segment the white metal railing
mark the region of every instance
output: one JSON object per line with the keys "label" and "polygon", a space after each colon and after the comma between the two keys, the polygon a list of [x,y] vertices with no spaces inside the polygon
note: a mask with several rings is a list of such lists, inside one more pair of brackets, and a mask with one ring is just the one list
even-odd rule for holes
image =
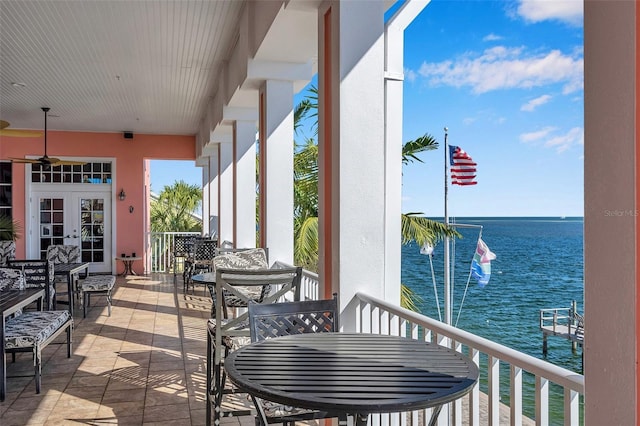
{"label": "white metal railing", "polygon": [[193,235],[200,236],[201,232],[150,232],[146,234],[146,247],[147,251],[145,271],[150,272],[165,273],[182,272],[183,264],[184,259],[178,258],[174,260],[172,249],[174,245],[174,239],[176,235]]}
{"label": "white metal railing", "polygon": [[[510,372],[509,395],[510,407],[510,424],[517,425],[522,424],[524,418],[523,409],[523,378],[526,372],[534,376],[535,382],[535,414],[536,424],[547,425],[559,421],[549,418],[549,392],[551,383],[561,386],[563,397],[563,421],[565,425],[580,425],[580,398],[584,393],[584,376],[462,330],[362,293],[357,293],[353,300],[356,313],[356,330],[361,332],[397,335],[428,341],[433,341],[453,348],[470,356],[480,368],[480,377],[486,379],[487,395],[487,405],[486,424],[498,425],[500,421],[500,363],[508,365]],[[462,400],[450,405],[449,410],[443,409],[438,424],[446,424],[450,415],[454,424],[481,425],[479,384],[468,394],[468,407],[465,412],[462,408]],[[430,409],[423,412],[414,412],[409,416],[412,426],[430,417]],[[406,415],[398,415],[395,421],[390,417],[392,423],[399,421],[403,424],[408,420]],[[480,362],[481,356],[486,360],[486,366]]]}
{"label": "white metal railing", "polygon": [[[300,300],[319,300],[319,278],[317,274],[313,272],[303,269],[301,284]],[[276,266],[285,267],[293,267],[289,264],[281,261],[276,261],[275,264]]]}
{"label": "white metal railing", "polygon": [[[356,332],[396,335],[433,342],[451,347],[470,356],[480,369],[480,378],[485,381],[486,397],[481,394],[479,384],[470,392],[464,405],[462,399],[442,409],[437,425],[463,425],[478,426],[482,424],[500,425],[501,407],[508,410],[509,424],[520,425],[531,421],[525,417],[523,402],[527,382],[533,382],[535,406],[535,424],[540,425],[556,424],[559,420],[549,417],[551,383],[561,387],[563,420],[564,425],[576,426],[580,424],[580,399],[584,394],[584,376],[444,323],[379,299],[358,292],[347,306],[356,310]],[[431,409],[406,414],[382,415],[372,416],[370,424],[374,426],[385,425],[426,425],[431,416]],[[317,274],[303,269],[301,300],[315,300],[319,298],[319,279]],[[509,367],[508,408],[501,402],[500,365]],[[287,263],[276,261],[279,266],[292,266]]]}

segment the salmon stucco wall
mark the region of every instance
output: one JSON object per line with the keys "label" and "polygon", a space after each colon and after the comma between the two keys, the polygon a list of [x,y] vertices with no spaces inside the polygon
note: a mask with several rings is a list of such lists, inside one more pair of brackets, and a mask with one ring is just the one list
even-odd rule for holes
{"label": "salmon stucco wall", "polygon": [[[122,133],[100,133],[48,131],[47,138],[47,152],[50,157],[63,157],[69,159],[116,158],[113,176],[112,192],[114,197],[115,215],[114,219],[115,239],[112,246],[115,253],[144,253],[145,233],[148,229],[148,208],[149,176],[148,159],[181,160],[195,160],[195,137],[188,135],[157,135],[135,134],[133,139],[125,139]],[[42,137],[30,138],[0,137],[0,160],[6,160],[11,157],[40,156],[44,153],[44,142]],[[13,163],[12,201],[15,219],[25,224],[25,165]],[[17,243],[17,256],[25,257],[25,238],[21,238]],[[127,198],[121,202],[117,195],[123,188]],[[143,272],[143,266],[140,262],[133,265],[137,272]],[[178,181],[181,176],[174,176]]]}

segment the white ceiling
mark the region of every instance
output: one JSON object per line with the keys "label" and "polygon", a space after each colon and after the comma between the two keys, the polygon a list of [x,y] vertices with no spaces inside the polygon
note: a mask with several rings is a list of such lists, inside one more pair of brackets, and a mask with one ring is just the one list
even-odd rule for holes
{"label": "white ceiling", "polygon": [[[22,1],[0,0],[0,119],[8,121],[13,129],[42,129],[44,119],[41,107],[51,107],[47,128],[54,130],[113,132],[129,131],[154,134],[196,134],[210,97],[214,95],[223,60],[228,59],[243,5],[242,1],[231,0],[189,1],[174,0],[132,1],[83,0],[79,1]],[[17,87],[13,83],[25,84]]]}

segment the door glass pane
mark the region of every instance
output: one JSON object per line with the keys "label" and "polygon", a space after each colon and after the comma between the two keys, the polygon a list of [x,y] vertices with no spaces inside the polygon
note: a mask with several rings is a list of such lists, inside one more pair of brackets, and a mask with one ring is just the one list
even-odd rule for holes
{"label": "door glass pane", "polygon": [[64,220],[64,199],[60,198],[40,198],[40,258],[45,260],[47,247],[53,244],[63,244]]}
{"label": "door glass pane", "polygon": [[81,199],[80,203],[81,207],[81,235],[82,241],[81,246],[82,260],[86,262],[104,262],[104,256],[104,199],[102,198],[96,198],[94,199]]}

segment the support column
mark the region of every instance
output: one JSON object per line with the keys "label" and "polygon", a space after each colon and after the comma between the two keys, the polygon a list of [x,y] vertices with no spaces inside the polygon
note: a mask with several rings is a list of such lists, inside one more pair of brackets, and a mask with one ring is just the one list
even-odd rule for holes
{"label": "support column", "polygon": [[243,121],[237,120],[234,125],[234,189],[234,233],[233,240],[236,247],[256,247],[256,147],[255,143],[256,137],[256,120],[247,120]]}
{"label": "support column", "polygon": [[[386,209],[385,182],[384,35],[384,1],[355,2],[331,2],[319,15],[320,39],[319,55],[320,59],[319,73],[320,98],[319,123],[321,154],[320,177],[321,273],[330,273],[326,280],[330,287],[325,289],[324,296],[331,291],[339,291],[342,310],[348,305],[356,292],[361,291],[378,298],[385,298],[385,215]],[[351,312],[346,312],[345,330],[352,330],[355,326]]]}
{"label": "support column", "polygon": [[384,229],[385,247],[385,289],[384,300],[399,305],[401,293],[401,253],[402,237],[401,233],[402,177],[403,115],[404,50],[404,32],[409,25],[429,3],[422,0],[407,0],[386,23],[385,34],[385,145],[385,225]]}
{"label": "support column", "polygon": [[234,171],[233,156],[233,142],[231,140],[219,143],[219,146],[219,233],[219,245],[226,241],[230,241],[234,242],[234,201],[233,178]]}
{"label": "support column", "polygon": [[210,224],[207,219],[210,214],[210,186],[211,188],[210,169],[209,164],[211,160],[208,156],[206,163],[202,168],[202,197],[201,206],[202,228],[202,235],[211,235]]}
{"label": "support column", "polygon": [[294,249],[293,214],[293,142],[294,138],[293,123],[293,82],[287,81],[266,80],[260,92],[260,162],[261,166],[260,181],[260,241],[261,245],[268,248],[271,262],[277,260],[293,264]]}
{"label": "support column", "polygon": [[216,145],[216,147],[209,156],[209,165],[208,163],[209,171],[209,213],[207,217],[203,217],[203,221],[206,220],[209,224],[209,235],[214,236],[219,236],[219,145]]}

